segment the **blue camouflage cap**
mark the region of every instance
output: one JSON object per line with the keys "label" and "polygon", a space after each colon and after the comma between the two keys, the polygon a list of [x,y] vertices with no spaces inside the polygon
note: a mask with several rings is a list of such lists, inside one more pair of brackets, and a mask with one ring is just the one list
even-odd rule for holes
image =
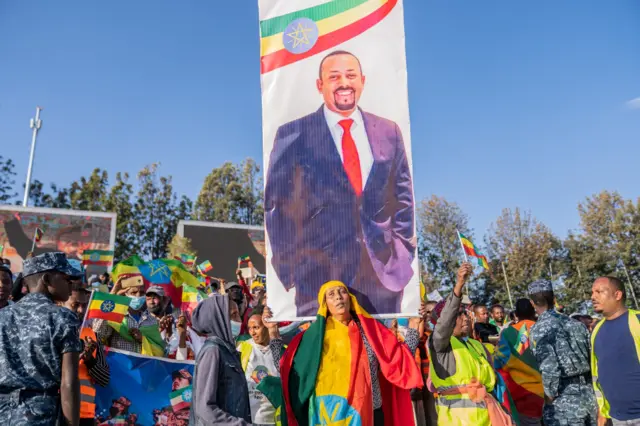
{"label": "blue camouflage cap", "polygon": [[77,278],[83,276],[82,272],[72,267],[67,258],[65,253],[61,252],[49,252],[24,260],[23,265],[23,278],[34,274],[52,271],[55,271],[63,273],[73,278]]}
{"label": "blue camouflage cap", "polygon": [[542,280],[537,280],[531,283],[528,288],[528,294],[530,295],[539,293],[544,292],[553,292],[553,286],[551,282],[547,280],[541,279]]}

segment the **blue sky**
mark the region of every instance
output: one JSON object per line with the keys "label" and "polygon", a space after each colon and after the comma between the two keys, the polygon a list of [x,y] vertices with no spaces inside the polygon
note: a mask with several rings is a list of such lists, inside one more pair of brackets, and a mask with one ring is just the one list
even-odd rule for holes
{"label": "blue sky", "polygon": [[[640,3],[632,0],[601,1],[577,0],[527,2],[507,0],[480,1],[404,0],[415,186],[417,199],[435,193],[457,202],[469,215],[477,236],[484,233],[505,206],[528,209],[561,236],[578,225],[577,202],[603,189],[619,190],[625,198],[637,198],[640,175],[640,101],[628,102],[640,97]],[[262,161],[257,1],[188,1],[114,0],[106,2],[71,0],[63,2],[42,1],[5,1],[0,3],[0,154],[16,161],[19,181],[25,178],[30,142],[29,120],[38,104],[45,107],[33,178],[65,185],[96,168],[135,173],[147,163],[161,162],[161,173],[173,175],[176,190],[195,198],[207,173],[227,160],[237,162],[249,156]]]}

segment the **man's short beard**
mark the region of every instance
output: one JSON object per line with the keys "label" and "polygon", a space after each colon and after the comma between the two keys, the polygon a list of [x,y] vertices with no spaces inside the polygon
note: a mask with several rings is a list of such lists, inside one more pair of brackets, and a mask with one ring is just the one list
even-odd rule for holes
{"label": "man's short beard", "polygon": [[161,313],[163,309],[162,308],[160,305],[155,306],[157,307],[152,308],[148,308],[149,312],[153,313],[151,314],[157,315]]}

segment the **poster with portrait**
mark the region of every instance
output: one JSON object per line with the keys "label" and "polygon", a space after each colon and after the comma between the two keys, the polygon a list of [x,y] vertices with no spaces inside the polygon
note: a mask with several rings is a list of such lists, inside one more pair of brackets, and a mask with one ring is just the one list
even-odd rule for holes
{"label": "poster with portrait", "polygon": [[[45,208],[23,207],[6,205],[0,207],[0,245],[2,249],[1,257],[8,259],[11,263],[11,270],[15,273],[22,271],[22,262],[33,248],[33,254],[37,255],[47,252],[61,251],[67,254],[68,258],[81,261],[84,250],[92,250],[113,251],[115,243],[117,213]],[[96,274],[104,272],[108,267],[90,265],[86,268],[88,274]],[[34,237],[37,229],[43,231],[40,240],[34,243]]]}
{"label": "poster with portrait", "polygon": [[301,0],[293,2],[284,0],[259,0],[265,189],[266,265],[269,303],[277,320],[309,319],[316,316],[318,291],[325,282],[337,280],[346,284],[368,312],[379,317],[411,316],[417,313],[420,301],[416,237],[402,0]]}
{"label": "poster with portrait", "polygon": [[96,386],[96,419],[98,425],[119,425],[136,426],[140,425],[159,426],[188,426],[191,405],[194,368],[194,361],[177,361],[165,358],[150,357],[109,348],[106,358],[109,365],[111,377],[108,387]]}

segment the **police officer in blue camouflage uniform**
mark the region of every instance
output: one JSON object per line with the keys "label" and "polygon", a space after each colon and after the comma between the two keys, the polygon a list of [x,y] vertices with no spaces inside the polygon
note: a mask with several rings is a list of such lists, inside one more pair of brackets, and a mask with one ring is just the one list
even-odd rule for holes
{"label": "police officer in blue camouflage uniform", "polygon": [[543,414],[544,426],[597,426],[597,404],[591,383],[590,362],[590,339],[589,332],[583,324],[555,311],[555,299],[551,282],[544,280],[538,280],[529,285],[528,292],[538,316],[538,320],[531,330],[530,335],[531,345],[541,372],[545,396],[545,404]]}
{"label": "police officer in blue camouflage uniform", "polygon": [[83,347],[79,337],[79,322],[77,316],[69,310],[55,304],[67,300],[70,294],[70,279],[82,274],[70,266],[64,253],[54,252],[33,257],[24,261],[23,280],[29,291],[19,302],[0,310],[0,421],[3,425],[18,426],[54,426],[62,418],[70,425],[78,425],[80,405],[80,388],[78,376],[78,360]]}

